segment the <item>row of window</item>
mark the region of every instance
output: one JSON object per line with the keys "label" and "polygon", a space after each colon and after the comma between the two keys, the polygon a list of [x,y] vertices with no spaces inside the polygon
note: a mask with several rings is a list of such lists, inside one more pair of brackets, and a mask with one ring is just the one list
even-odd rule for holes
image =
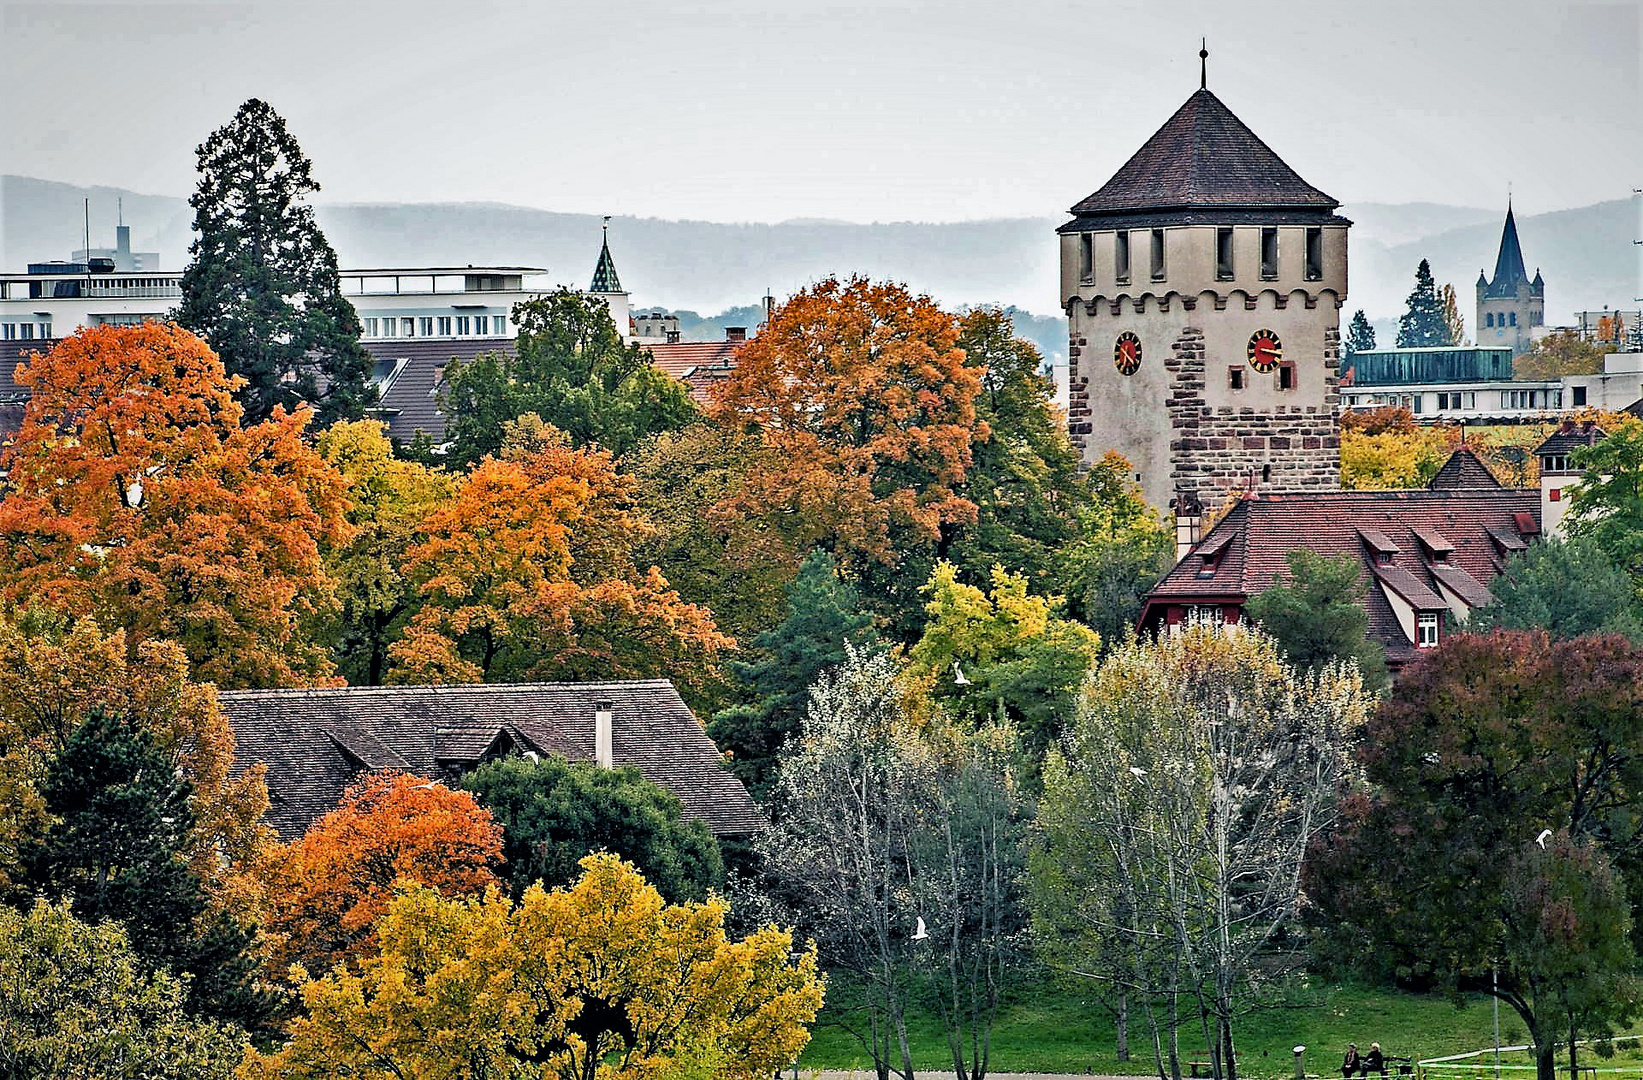
{"label": "row of window", "polygon": [[48,322],[0,323],[0,340],[33,340],[37,338],[47,339],[52,337],[52,323]]}
{"label": "row of window", "polygon": [[[1500,390],[1499,408],[1513,410],[1558,409],[1563,408],[1563,392],[1557,389]],[[1408,408],[1416,416],[1426,411],[1427,394],[1374,393],[1345,396],[1344,403],[1349,407],[1367,406]],[[1477,391],[1449,391],[1433,393],[1437,412],[1477,410]],[[1573,407],[1583,407],[1586,403],[1586,387],[1572,387]]]}
{"label": "row of window", "polygon": [[1516,327],[1518,323],[1518,316],[1515,312],[1500,313],[1497,320],[1497,314],[1492,312],[1485,313],[1485,327],[1507,326]]}
{"label": "row of window", "polygon": [[[1261,227],[1259,276],[1261,280],[1277,280],[1280,275],[1279,229],[1275,227]],[[1216,278],[1223,281],[1235,280],[1237,273],[1233,227],[1218,227],[1216,231]],[[1304,234],[1304,279],[1310,281],[1321,280],[1323,276],[1323,233],[1320,227],[1307,227]],[[1167,280],[1167,229],[1155,228],[1149,231],[1150,251],[1149,271],[1151,282],[1161,282]],[[1117,284],[1129,284],[1131,280],[1131,231],[1124,230],[1114,233],[1114,275]],[[1094,250],[1092,233],[1082,233],[1080,237],[1080,281],[1091,284],[1094,279]]]}
{"label": "row of window", "polygon": [[362,319],[363,328],[362,335],[367,338],[478,336],[508,336],[507,317],[502,315],[478,315],[474,316],[400,317],[369,317]]}

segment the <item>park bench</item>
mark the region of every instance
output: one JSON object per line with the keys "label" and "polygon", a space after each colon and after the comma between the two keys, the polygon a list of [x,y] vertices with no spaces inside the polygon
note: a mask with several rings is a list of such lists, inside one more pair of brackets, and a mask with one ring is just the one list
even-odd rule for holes
{"label": "park bench", "polygon": [[[1209,1049],[1190,1051],[1188,1058],[1188,1063],[1191,1077],[1197,1080],[1212,1076],[1214,1071],[1212,1058]],[[1241,1059],[1242,1051],[1234,1051],[1235,1060]]]}

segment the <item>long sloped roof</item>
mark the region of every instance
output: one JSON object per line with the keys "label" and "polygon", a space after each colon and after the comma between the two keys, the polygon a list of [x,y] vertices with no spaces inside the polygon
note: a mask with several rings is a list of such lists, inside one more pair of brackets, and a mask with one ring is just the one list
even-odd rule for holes
{"label": "long sloped roof", "polygon": [[1333,211],[1340,203],[1304,180],[1206,88],[1196,91],[1103,187],[1071,208],[1075,215],[1094,215],[1174,208],[1254,209],[1287,208]]}
{"label": "long sloped roof", "polygon": [[285,840],[302,835],[315,819],[334,808],[346,787],[364,771],[399,768],[441,780],[475,767],[501,747],[560,755],[572,761],[594,761],[594,715],[598,702],[611,702],[613,763],[636,766],[645,778],[677,796],[687,817],[703,821],[717,836],[759,832],[767,823],[739,779],[728,771],[701,724],[666,679],[603,682],[323,688],[223,692],[220,699],[236,736],[236,768],[264,763],[271,804],[267,820]]}
{"label": "long sloped roof", "polygon": [[[1504,488],[1491,476],[1472,487],[1379,491],[1341,491],[1264,495],[1238,503],[1150,594],[1143,622],[1153,617],[1162,602],[1187,603],[1242,601],[1260,593],[1288,574],[1288,554],[1303,547],[1326,557],[1350,555],[1359,562],[1370,635],[1383,644],[1392,663],[1402,662],[1415,654],[1378,582],[1383,582],[1402,595],[1415,592],[1423,603],[1433,603],[1435,586],[1442,584],[1470,601],[1487,593],[1487,584],[1501,571],[1506,553],[1526,546],[1524,524],[1538,530],[1540,499],[1538,490]],[[1380,565],[1363,534],[1382,535],[1394,550],[1391,564]],[[1202,577],[1203,553],[1219,549],[1222,553],[1211,575]],[[1445,558],[1439,563],[1430,549],[1434,540],[1441,540]]]}

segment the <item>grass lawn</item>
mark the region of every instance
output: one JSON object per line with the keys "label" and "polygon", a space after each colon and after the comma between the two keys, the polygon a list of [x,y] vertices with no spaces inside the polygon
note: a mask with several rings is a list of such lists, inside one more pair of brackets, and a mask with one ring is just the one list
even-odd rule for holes
{"label": "grass lawn", "polygon": [[[1308,1072],[1335,1076],[1346,1044],[1355,1041],[1363,1052],[1376,1040],[1387,1054],[1421,1059],[1479,1049],[1493,1044],[1491,1002],[1485,997],[1471,998],[1459,1009],[1442,997],[1314,982],[1294,995],[1292,1004],[1243,1016],[1234,1032],[1240,1053],[1241,1074],[1255,1079],[1293,1077],[1292,1047],[1306,1044]],[[1132,1015],[1130,1037],[1133,1059],[1125,1064],[1116,1061],[1112,1020],[1095,1000],[1084,1000],[1077,992],[1048,982],[1017,987],[1011,994],[994,1029],[991,1068],[998,1071],[1153,1074],[1144,1017]],[[800,1068],[869,1069],[871,1060],[852,1035],[830,1020],[838,1014],[829,1008],[822,1013]],[[935,1016],[921,1010],[913,1016],[910,1026],[916,1067],[952,1070],[944,1039]],[[1508,1007],[1501,1006],[1501,1040],[1505,1046],[1526,1041],[1522,1023]],[[1182,1057],[1206,1045],[1195,1028],[1181,1034]],[[1601,1061],[1592,1053],[1581,1063],[1612,1067],[1619,1061]],[[842,998],[848,990],[835,977],[829,992]],[[1639,1055],[1634,1044],[1624,1046],[1623,1057]]]}

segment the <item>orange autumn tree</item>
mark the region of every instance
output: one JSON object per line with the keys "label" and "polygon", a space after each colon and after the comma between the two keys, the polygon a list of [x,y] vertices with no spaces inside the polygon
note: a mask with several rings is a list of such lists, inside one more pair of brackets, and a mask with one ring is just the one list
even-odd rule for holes
{"label": "orange autumn tree", "polygon": [[175,640],[187,654],[195,677],[231,688],[324,682],[332,672],[325,652],[307,637],[315,617],[334,603],[320,555],[321,545],[344,538],[342,478],[302,441],[310,412],[283,413],[247,428],[232,394],[237,385],[204,341],[173,325],[148,324],[84,329],[17,368],[16,380],[32,391],[21,429],[0,461],[0,600],[13,604],[29,601],[71,614],[95,614],[103,625],[125,629],[132,645],[155,639]]}
{"label": "orange autumn tree", "polygon": [[487,458],[461,481],[453,498],[430,515],[421,528],[426,539],[407,553],[404,570],[420,591],[421,606],[390,651],[391,679],[402,682],[442,682],[669,677],[687,693],[699,693],[713,680],[719,653],[734,643],[718,631],[709,610],[683,601],[654,567],[639,569],[633,551],[649,530],[634,508],[631,481],[617,473],[608,451],[570,448],[559,433],[529,418],[512,432],[503,459]]}
{"label": "orange autumn tree", "polygon": [[299,963],[317,975],[371,946],[374,922],[385,912],[398,884],[417,883],[449,896],[478,894],[502,884],[493,869],[502,862],[501,828],[471,795],[417,776],[402,774],[368,774],[348,789],[338,807],[315,822],[301,839],[274,848],[261,863],[263,918],[278,966]]}
{"label": "orange autumn tree", "polygon": [[965,364],[958,321],[927,296],[912,296],[903,285],[856,278],[826,280],[798,294],[776,312],[765,330],[739,350],[736,370],[714,388],[709,414],[727,428],[758,431],[774,452],[773,463],[735,495],[737,509],[787,536],[797,552],[821,544],[885,563],[892,559],[896,533],[904,529],[929,542],[938,539],[944,526],[974,521],[977,507],[958,491],[971,461],[971,445],[987,437],[987,425],[975,414],[980,375]]}

